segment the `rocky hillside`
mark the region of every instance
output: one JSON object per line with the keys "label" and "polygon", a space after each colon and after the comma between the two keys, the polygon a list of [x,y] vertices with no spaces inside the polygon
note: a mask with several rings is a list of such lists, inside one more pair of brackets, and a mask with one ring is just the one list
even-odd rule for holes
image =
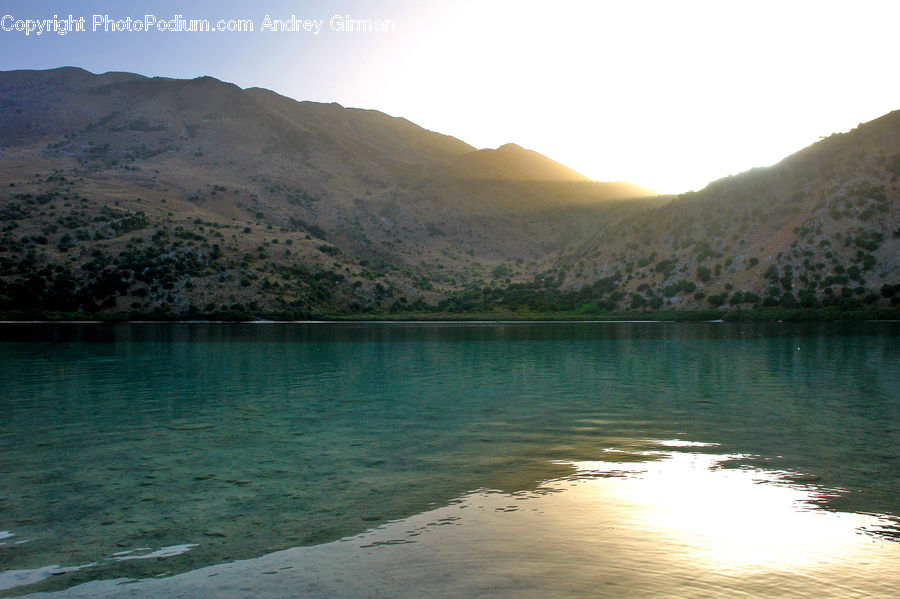
{"label": "rocky hillside", "polygon": [[0,313],[111,312],[163,316],[270,313],[288,317],[327,312],[412,311],[573,311],[583,313],[630,310],[777,307],[828,307],[848,311],[900,304],[900,116],[897,111],[845,134],[833,135],[771,167],[716,181],[700,192],[664,199],[634,184],[596,182],[541,155],[513,144],[482,150],[379,112],[292,100],[263,89],[244,89],[206,77],[188,81],[66,69],[0,73]]}
{"label": "rocky hillside", "polygon": [[680,308],[782,306],[858,308],[899,304],[900,293],[900,110],[843,134],[832,135],[768,168],[761,168],[716,181],[700,192],[682,195],[667,204],[645,212],[562,253],[556,258],[556,271],[564,288],[579,289],[607,278],[615,278],[620,307]]}
{"label": "rocky hillside", "polygon": [[94,75],[79,69],[0,72],[0,311],[34,308],[55,311],[123,311],[178,314],[230,310],[361,311],[431,305],[464,289],[488,284],[530,280],[574,240],[586,240],[597,228],[660,200],[634,200],[653,193],[632,184],[594,182],[537,153],[510,144],[497,150],[478,150],[458,140],[378,112],[291,100],[266,90],[241,88],[206,77],[188,81],[115,73]]}
{"label": "rocky hillside", "polygon": [[830,314],[900,307],[900,112],[894,112],[845,134],[832,135],[771,167],[758,169],[714,182],[700,192],[686,194],[600,226],[587,241],[576,241],[552,255],[547,268],[528,281],[464,291],[440,303],[448,311],[524,310],[567,311],[590,314],[614,311],[707,310],[744,310],[767,307],[777,317],[779,309],[809,308],[830,310]]}

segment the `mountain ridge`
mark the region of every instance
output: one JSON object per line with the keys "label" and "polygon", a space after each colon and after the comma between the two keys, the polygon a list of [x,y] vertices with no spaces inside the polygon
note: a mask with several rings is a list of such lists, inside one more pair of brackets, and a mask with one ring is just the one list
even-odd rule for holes
{"label": "mountain ridge", "polygon": [[[528,278],[546,256],[623,209],[618,200],[644,193],[642,188],[586,181],[542,181],[527,185],[514,174],[522,170],[515,159],[501,166],[514,172],[474,181],[457,175],[454,160],[477,150],[462,141],[376,111],[294,100],[260,88],[247,90],[207,77],[182,80],[116,73],[96,76],[75,67],[50,71],[0,72],[0,148],[6,193],[0,200],[7,207],[47,193],[54,197],[47,208],[36,208],[16,224],[36,235],[6,235],[3,247],[36,251],[47,265],[67,264],[73,280],[96,276],[82,270],[92,246],[102,246],[112,262],[146,236],[135,233],[115,235],[86,224],[64,234],[48,211],[86,212],[89,220],[105,217],[97,211],[141,213],[170,253],[186,253],[188,242],[174,248],[173,236],[207,222],[190,251],[203,254],[204,266],[179,275],[178,293],[137,283],[134,273],[112,269],[121,289],[98,302],[139,311],[224,305],[298,306],[315,310],[431,302],[484,279],[500,264],[520,262],[509,269],[511,279]],[[245,271],[247,254],[255,261],[276,241],[293,244],[288,253],[281,244],[272,268],[279,277],[297,267],[308,271],[342,273],[325,294],[318,281],[268,287],[260,294],[256,281],[265,278]],[[563,168],[539,154],[522,151],[532,169],[536,161],[551,170]],[[235,301],[218,301],[222,282]],[[226,243],[215,243],[208,230],[212,226]],[[210,267],[211,246],[218,246],[216,264]],[[40,181],[30,178],[35,167],[43,173]],[[71,198],[77,195],[84,209],[76,210]],[[131,296],[136,288],[146,300]],[[96,309],[90,301],[81,308]]]}
{"label": "mountain ridge", "polygon": [[150,314],[275,311],[293,313],[410,311],[591,311],[818,306],[852,309],[895,305],[898,296],[900,133],[899,111],[807,147],[770,166],[711,182],[705,189],[671,198],[652,195],[638,184],[596,182],[538,153],[512,143],[486,150],[377,111],[298,101],[258,88],[243,89],[210,77],[182,80],[121,73],[93,74],[75,67],[46,71],[0,72],[0,312],[30,307],[46,311],[110,311]]}

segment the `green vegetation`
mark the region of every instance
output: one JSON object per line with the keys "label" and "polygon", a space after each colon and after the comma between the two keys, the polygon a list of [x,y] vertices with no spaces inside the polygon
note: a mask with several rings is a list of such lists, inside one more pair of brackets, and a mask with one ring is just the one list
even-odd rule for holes
{"label": "green vegetation", "polygon": [[[0,188],[0,311],[11,318],[204,318],[231,320],[331,315],[342,318],[412,318],[717,319],[856,318],[858,314],[893,316],[900,305],[900,272],[896,261],[900,163],[894,132],[896,114],[870,144],[860,131],[824,141],[776,165],[719,180],[697,193],[588,209],[555,186],[461,185],[442,161],[426,164],[431,151],[414,151],[423,168],[400,168],[411,158],[381,142],[373,146],[359,131],[333,145],[331,138],[347,129],[323,114],[314,134],[297,133],[279,116],[269,125],[254,113],[261,137],[244,140],[223,154],[219,136],[249,135],[258,129],[243,126],[240,101],[219,129],[164,116],[163,105],[140,116],[141,97],[94,109],[93,122],[68,126],[65,111],[41,122],[58,130],[47,138],[41,161],[53,160],[51,173],[10,145],[9,179]],[[378,126],[401,141],[412,139],[388,123]],[[415,142],[427,150],[431,133],[418,131]],[[264,159],[243,153],[245,147],[263,148]],[[80,97],[86,107],[101,96],[92,92]],[[63,106],[66,97],[41,87]],[[359,154],[348,150],[347,138],[360,145]],[[128,106],[127,114],[109,106]]]}

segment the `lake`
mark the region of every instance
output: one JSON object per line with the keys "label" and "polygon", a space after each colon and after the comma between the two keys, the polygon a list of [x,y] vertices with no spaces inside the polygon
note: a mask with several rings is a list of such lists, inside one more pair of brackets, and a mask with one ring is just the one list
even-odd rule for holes
{"label": "lake", "polygon": [[900,323],[488,323],[0,324],[0,596],[91,597],[456,597],[657,597],[889,597],[900,584]]}

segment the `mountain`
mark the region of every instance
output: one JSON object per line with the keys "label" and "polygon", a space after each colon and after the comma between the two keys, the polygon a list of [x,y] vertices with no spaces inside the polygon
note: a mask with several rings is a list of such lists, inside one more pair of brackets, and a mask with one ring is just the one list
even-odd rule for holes
{"label": "mountain", "polygon": [[661,198],[636,184],[596,182],[536,152],[511,144],[484,150],[379,112],[289,99],[265,89],[241,89],[209,77],[180,80],[65,68],[47,71],[0,72],[0,312],[24,315],[51,312],[112,312],[164,316],[275,313],[286,317],[331,312],[435,310],[451,312],[574,311],[587,314],[618,310],[790,308],[827,308],[838,312],[900,305],[900,114],[893,112],[844,134],[834,134],[776,164],[716,181],[699,192]]}
{"label": "mountain", "polygon": [[122,73],[94,74],[72,67],[45,71],[0,72],[0,311],[25,308],[172,314],[250,309],[304,312],[379,310],[433,304],[466,289],[533,280],[562,250],[589,239],[597,229],[662,201],[649,190],[632,184],[595,182],[535,152],[510,144],[494,150],[478,150],[463,142],[376,111],[292,100],[260,88],[245,89],[207,77],[181,81]]}
{"label": "mountain", "polygon": [[[774,306],[831,307],[850,309],[900,304],[900,111],[895,111],[844,134],[834,134],[768,168],[760,168],[713,182],[700,192],[685,194],[619,224],[582,243],[576,243],[554,258],[562,287],[577,291],[615,277],[620,308],[668,307],[687,308]],[[610,293],[594,301],[609,300]]]}
{"label": "mountain", "polygon": [[461,178],[468,179],[535,181],[556,181],[585,182],[591,180],[583,175],[536,152],[525,149],[513,143],[509,143],[494,150],[487,149],[470,152],[458,156],[454,163],[455,170]]}

